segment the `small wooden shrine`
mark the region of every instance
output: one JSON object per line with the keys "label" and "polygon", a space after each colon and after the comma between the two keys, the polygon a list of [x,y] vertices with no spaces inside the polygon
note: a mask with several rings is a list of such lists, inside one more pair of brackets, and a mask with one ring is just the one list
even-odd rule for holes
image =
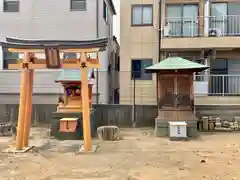
{"label": "small wooden shrine", "polygon": [[[81,149],[87,152],[92,150],[91,130],[90,119],[90,105],[89,96],[88,69],[95,69],[100,67],[98,56],[95,58],[89,58],[88,53],[97,53],[105,50],[108,42],[107,38],[83,41],[69,40],[32,40],[26,39],[6,38],[6,40],[1,42],[1,46],[11,52],[24,53],[24,59],[19,60],[17,63],[9,65],[9,69],[21,69],[21,84],[20,95],[19,112],[17,132],[16,143],[16,147],[11,148],[13,152],[25,151],[23,149],[29,149],[28,142],[31,119],[32,104],[33,82],[34,78],[33,77],[35,69],[79,69],[79,76],[81,76],[81,92],[77,91],[78,95],[80,93],[81,99],[79,102],[79,109],[82,109],[83,128],[84,140],[84,145]],[[68,59],[62,59],[60,56],[61,53],[80,53],[80,58]],[[45,59],[38,59],[35,53],[41,53],[45,54]],[[77,102],[76,99],[69,102],[70,103]]]}
{"label": "small wooden shrine", "polygon": [[[81,86],[81,78],[79,74],[81,74],[80,70],[62,70],[62,71],[58,79],[55,80],[56,83],[61,83],[64,89],[64,92],[63,97],[60,98],[57,110],[57,112],[82,112],[82,105]],[[89,105],[90,110],[92,107],[92,87],[93,85],[90,79],[89,78],[88,85]]]}
{"label": "small wooden shrine", "polygon": [[[170,57],[154,65],[145,69],[149,73],[156,73],[157,78],[158,114],[155,120],[156,126],[162,127],[156,124],[161,124],[167,128],[166,123],[169,121],[195,121],[197,124],[196,118],[193,111],[194,103],[193,77],[193,73],[202,71],[208,68],[207,66],[184,59],[180,57]],[[162,124],[164,121],[165,125]]]}
{"label": "small wooden shrine", "polygon": [[[72,70],[62,70],[60,76],[54,81],[57,83],[61,83],[64,89],[64,93],[62,98],[61,96],[58,103],[57,112],[58,113],[62,113],[62,114],[66,113],[70,114],[72,113],[76,113],[81,114],[83,109],[82,106],[82,100],[81,91],[82,93],[81,87],[82,85],[81,80],[81,76],[78,75],[81,74],[80,70],[74,69]],[[77,131],[77,127],[80,119],[82,120],[83,119],[78,117],[80,116],[70,117],[68,114],[68,118],[64,117],[60,119],[60,123],[59,132],[65,132],[74,133]],[[89,104],[89,108],[91,111],[92,107],[92,88],[93,84],[89,78],[88,85]]]}

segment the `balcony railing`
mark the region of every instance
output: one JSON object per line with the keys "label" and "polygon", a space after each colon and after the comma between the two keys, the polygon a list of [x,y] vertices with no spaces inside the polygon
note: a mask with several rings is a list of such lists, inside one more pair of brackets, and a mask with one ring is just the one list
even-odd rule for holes
{"label": "balcony railing", "polygon": [[195,96],[240,96],[240,75],[195,75],[194,78],[194,90]]}
{"label": "balcony railing", "polygon": [[240,15],[225,15],[227,16],[214,17],[216,16],[202,17],[186,17],[170,18],[166,18],[165,21],[165,25],[163,29],[163,36],[166,37],[199,37],[224,36],[240,36]]}

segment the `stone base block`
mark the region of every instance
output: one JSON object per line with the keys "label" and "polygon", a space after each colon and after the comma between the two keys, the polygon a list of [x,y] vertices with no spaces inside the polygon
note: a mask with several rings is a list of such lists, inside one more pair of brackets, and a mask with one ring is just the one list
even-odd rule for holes
{"label": "stone base block", "polygon": [[[169,135],[169,122],[170,120],[164,120],[158,119],[156,117],[155,122],[155,136],[158,137],[168,137]],[[188,120],[184,122],[188,123],[187,124],[187,136],[190,137],[195,138],[199,136],[199,133],[197,127],[197,121],[195,120]],[[172,120],[170,121],[175,121],[177,120]]]}
{"label": "stone base block", "polygon": [[188,139],[188,137],[170,137],[169,139],[172,141],[187,141]]}
{"label": "stone base block", "polygon": [[82,145],[78,151],[77,150],[76,154],[82,154],[95,153],[97,150],[99,146],[97,145],[92,145],[92,147],[90,151],[85,152],[84,147],[84,145]]}
{"label": "stone base block", "polygon": [[15,149],[17,148],[13,146],[11,146],[8,148],[3,150],[2,152],[5,153],[26,153],[32,149],[33,147],[34,149],[34,146],[24,147],[23,149],[19,150]]}

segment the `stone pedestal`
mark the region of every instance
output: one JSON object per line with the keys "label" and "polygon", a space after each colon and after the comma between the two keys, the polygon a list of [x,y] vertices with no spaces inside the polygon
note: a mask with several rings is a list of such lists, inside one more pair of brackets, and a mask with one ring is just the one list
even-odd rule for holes
{"label": "stone pedestal", "polygon": [[[169,121],[177,121],[175,120],[164,120],[157,118],[155,120],[155,136],[160,137],[168,137],[169,135]],[[199,133],[197,129],[197,120],[188,120],[184,121],[187,123],[187,135],[188,137],[192,137],[195,138],[199,136]]]}
{"label": "stone pedestal", "polygon": [[[83,139],[83,133],[82,126],[79,126],[76,131],[77,132],[59,132],[60,124],[60,119],[65,118],[78,118],[81,122],[82,120],[82,113],[80,112],[65,112],[67,113],[59,112],[55,112],[54,111],[53,116],[51,123],[51,136],[55,137],[56,139],[63,140],[76,140]],[[92,109],[91,112],[91,133],[92,137],[94,137],[96,133],[96,129],[94,121],[95,109]]]}

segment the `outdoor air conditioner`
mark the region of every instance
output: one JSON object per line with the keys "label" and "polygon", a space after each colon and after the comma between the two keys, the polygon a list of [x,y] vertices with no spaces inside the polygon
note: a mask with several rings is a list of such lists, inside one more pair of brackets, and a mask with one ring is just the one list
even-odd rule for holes
{"label": "outdoor air conditioner", "polygon": [[217,37],[222,36],[222,34],[221,30],[216,28],[211,28],[213,29],[209,29],[208,34],[209,37]]}
{"label": "outdoor air conditioner", "polygon": [[167,24],[165,27],[164,25],[163,32],[163,36],[165,37],[169,37],[170,33],[170,28]]}

